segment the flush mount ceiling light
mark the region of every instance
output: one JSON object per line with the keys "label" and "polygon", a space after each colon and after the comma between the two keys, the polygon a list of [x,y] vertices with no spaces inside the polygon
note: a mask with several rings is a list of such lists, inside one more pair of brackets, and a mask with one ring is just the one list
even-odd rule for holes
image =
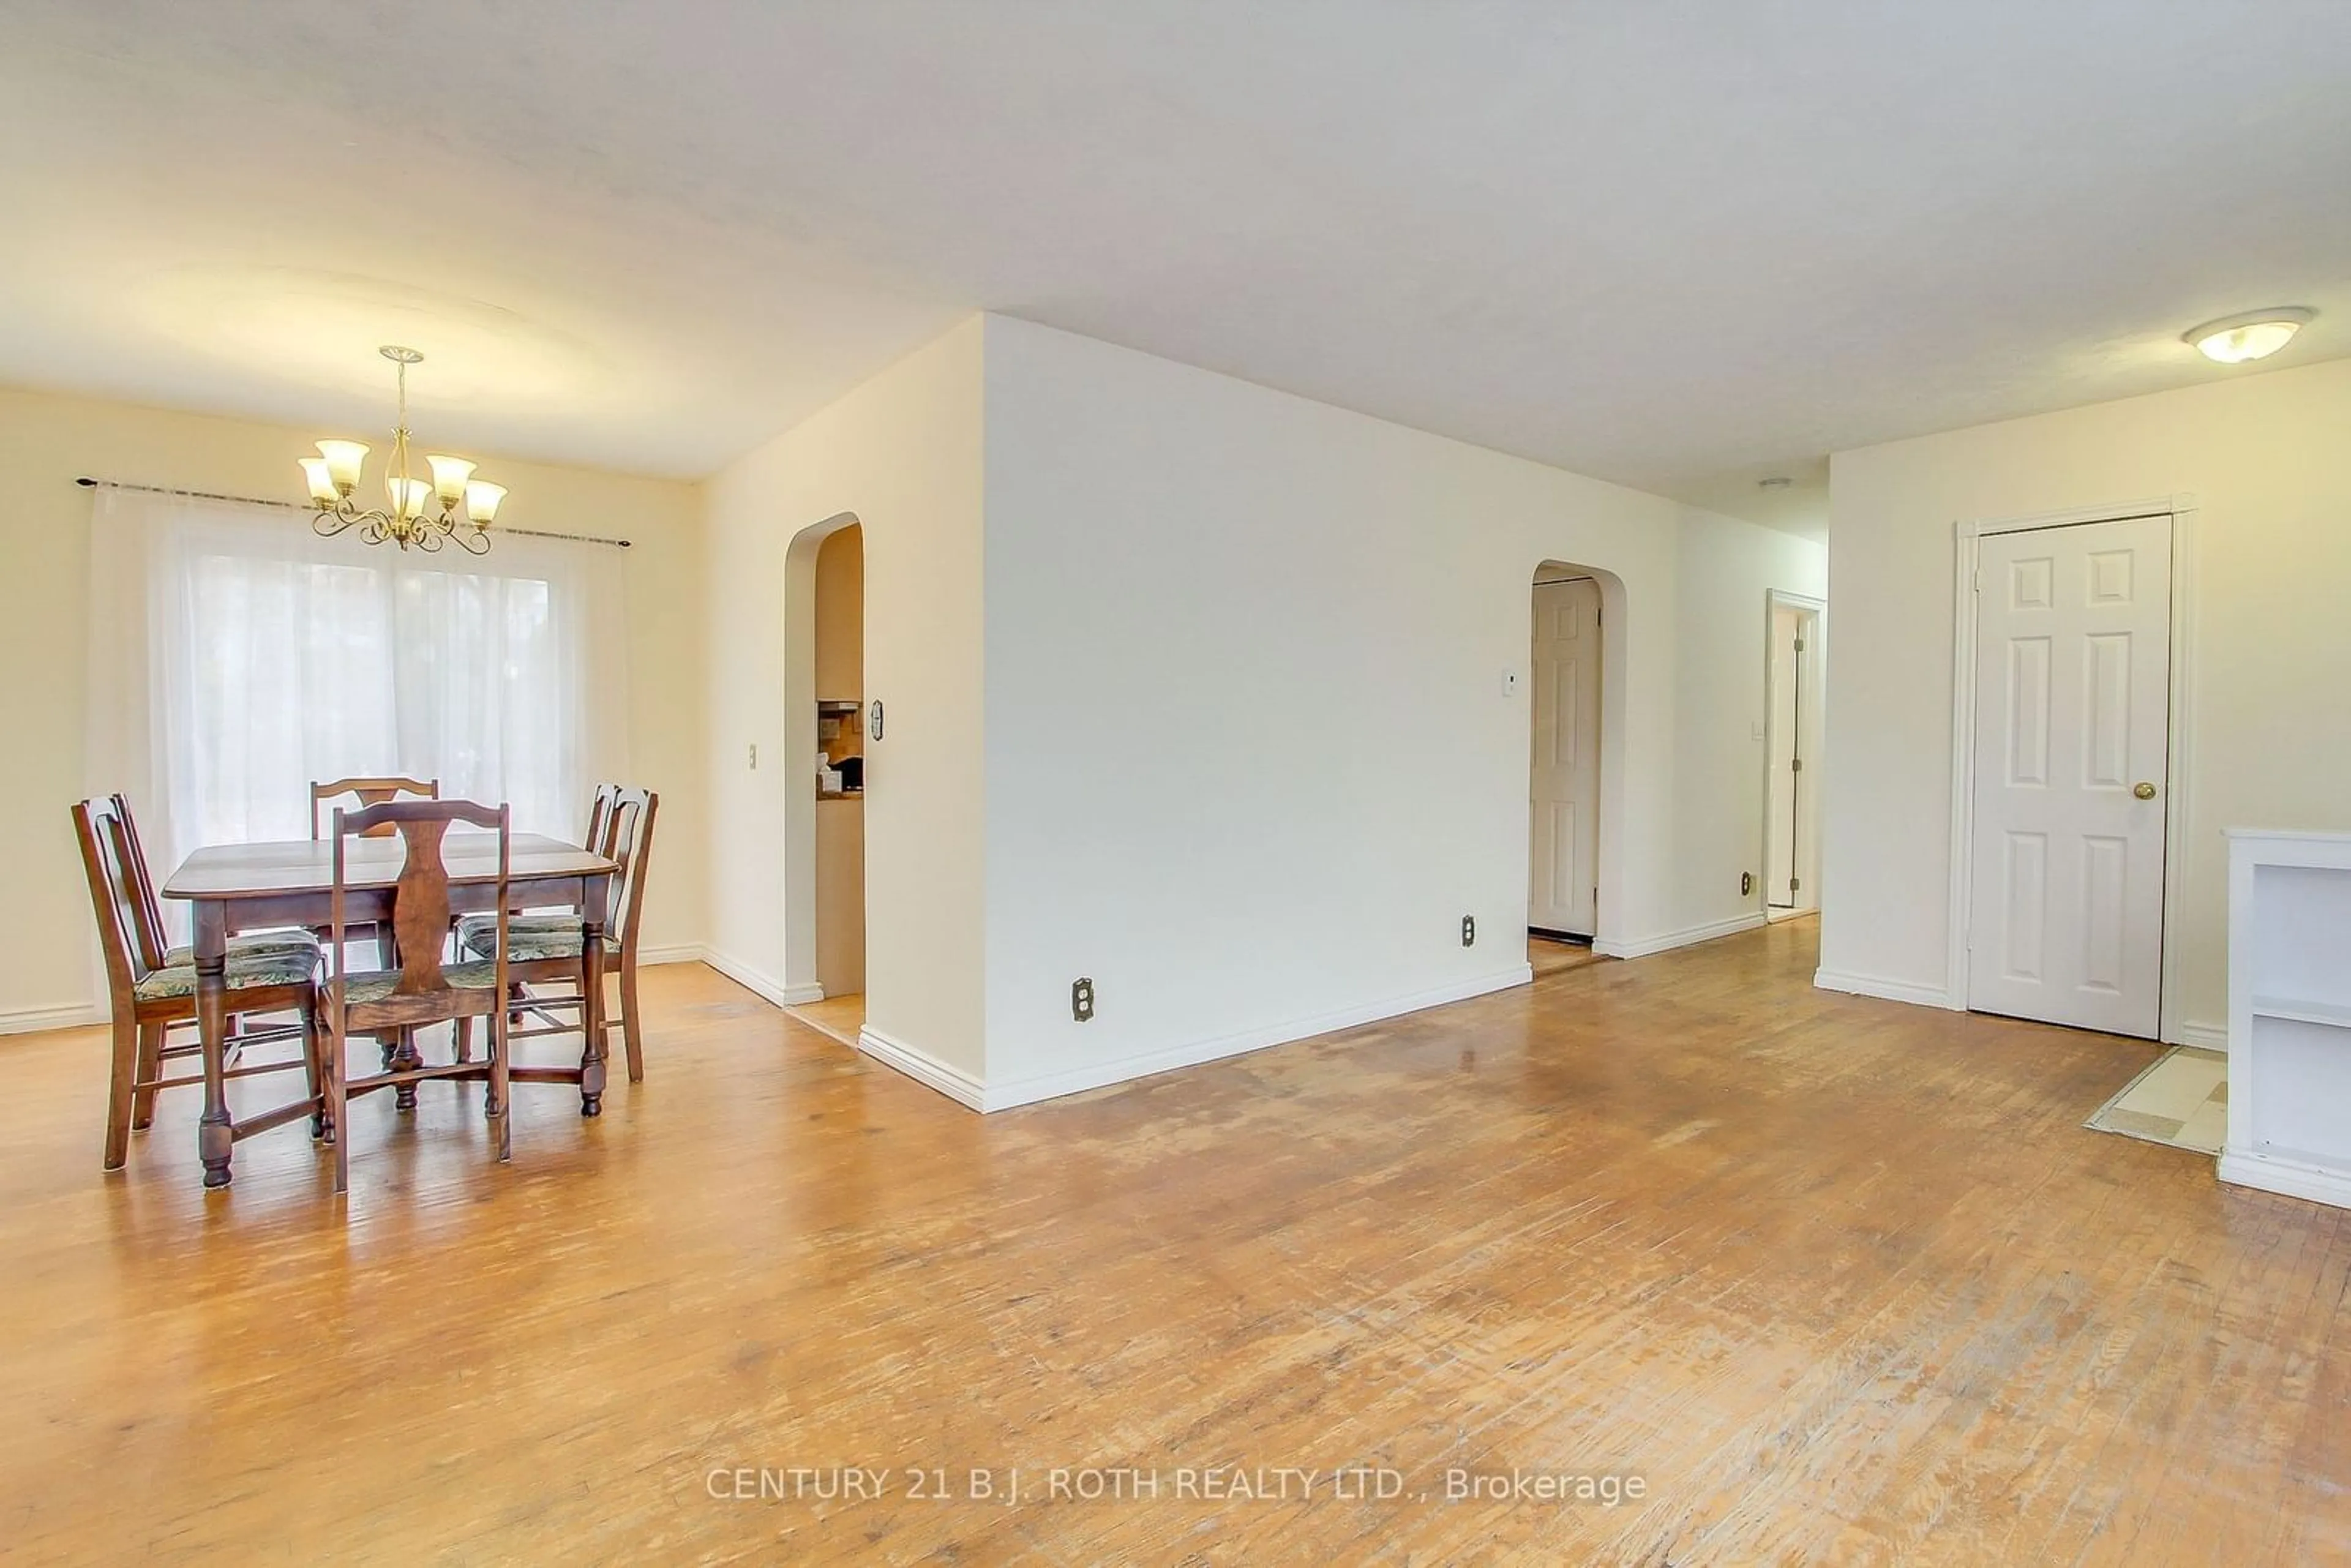
{"label": "flush mount ceiling light", "polygon": [[327,439],[317,443],[319,456],[298,459],[308,479],[314,512],[313,531],[329,538],[356,528],[366,544],[396,543],[402,549],[434,551],[452,540],[471,554],[481,555],[490,548],[488,530],[506,491],[502,486],[472,477],[475,465],[465,459],[436,455],[425,457],[433,476],[429,480],[413,476],[407,423],[406,378],[408,368],[425,357],[414,349],[386,344],[378,352],[397,366],[397,419],[386,476],[389,508],[362,510],[352,499],[369,448],[364,443]]}
{"label": "flush mount ceiling light", "polygon": [[2184,334],[2182,339],[2214,361],[2225,364],[2241,363],[2264,358],[2283,349],[2301,328],[2314,318],[2314,310],[2298,307],[2278,307],[2221,319],[2203,324]]}

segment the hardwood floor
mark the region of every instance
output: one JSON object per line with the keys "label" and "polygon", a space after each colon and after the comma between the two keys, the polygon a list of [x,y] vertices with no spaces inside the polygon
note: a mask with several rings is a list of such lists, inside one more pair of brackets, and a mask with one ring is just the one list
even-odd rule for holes
{"label": "hardwood floor", "polygon": [[862,1027],[864,1016],[864,997],[853,993],[792,1007],[785,1010],[792,1019],[845,1044],[855,1046]]}
{"label": "hardwood floor", "polygon": [[1530,966],[1536,979],[1540,980],[1560,973],[1610,960],[1594,952],[1589,944],[1541,937],[1530,934],[1527,943]]}
{"label": "hardwood floor", "polygon": [[[232,1190],[200,1192],[188,1093],[167,1094],[120,1177],[99,1172],[105,1053],[94,1030],[0,1040],[13,1131],[0,1153],[0,1253],[8,1262],[0,1378],[0,1539],[11,1562],[251,1559],[397,1563],[792,1561],[2323,1563],[2351,1560],[2351,1215],[2214,1184],[2211,1161],[2077,1125],[2153,1054],[2135,1042],[1814,992],[1810,922],[1634,962],[1602,964],[1439,1010],[983,1120],[797,1023],[697,966],[647,970],[648,1074],[585,1123],[569,1090],[517,1088],[513,1166],[494,1167],[473,1097],[434,1092],[406,1120],[381,1095],[357,1107],[348,1218],[298,1127],[241,1145]],[[1637,1476],[1643,1495],[1617,1503],[1446,1499],[1447,1469]],[[1178,1495],[1183,1471],[1232,1466],[1318,1471],[1302,1501]],[[1155,1472],[1157,1498],[1051,1498],[1049,1469],[1092,1465]],[[881,1500],[792,1498],[789,1470],[887,1469]],[[988,1469],[997,1500],[912,1500],[911,1467],[962,1493]]]}

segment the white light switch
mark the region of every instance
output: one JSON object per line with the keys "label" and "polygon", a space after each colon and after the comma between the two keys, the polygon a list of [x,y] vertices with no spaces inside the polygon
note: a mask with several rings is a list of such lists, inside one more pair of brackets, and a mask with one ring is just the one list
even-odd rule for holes
{"label": "white light switch", "polygon": [[1518,695],[1521,679],[1520,672],[1515,669],[1506,669],[1501,675],[1501,694],[1507,698],[1514,698]]}

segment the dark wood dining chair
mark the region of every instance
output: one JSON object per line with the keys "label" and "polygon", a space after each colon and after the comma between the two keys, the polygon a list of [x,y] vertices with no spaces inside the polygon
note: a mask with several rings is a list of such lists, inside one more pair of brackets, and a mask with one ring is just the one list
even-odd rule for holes
{"label": "dark wood dining chair", "polygon": [[[608,903],[609,919],[604,938],[608,967],[619,972],[622,1003],[619,1017],[631,1082],[643,1082],[642,1012],[638,993],[638,961],[643,900],[659,800],[657,793],[614,785],[600,786],[588,849],[618,864]],[[516,1030],[515,1039],[570,1030],[552,1019],[560,1011],[584,1014],[586,973],[582,920],[575,911],[559,914],[529,913],[513,918],[510,958],[514,979],[526,988],[517,1011],[549,1017],[550,1026]],[[460,923],[459,944],[468,953],[487,957],[494,951],[495,935],[482,917],[472,916]],[[551,993],[538,988],[550,984],[569,989]]]}
{"label": "dark wood dining chair", "polygon": [[[142,954],[151,966],[159,967],[192,964],[194,956],[192,945],[169,945],[161,904],[128,798],[118,792],[108,798],[128,844],[128,855],[137,888]],[[297,926],[231,935],[227,946],[230,956],[318,951],[319,940],[311,934]]]}
{"label": "dark wood dining chair", "polygon": [[[108,798],[124,841],[123,856],[135,887],[139,959],[151,970],[192,967],[194,957],[193,946],[170,944],[151,869],[128,799],[119,792]],[[144,1130],[152,1124],[152,1107],[163,1051],[178,1056],[200,1053],[193,1042],[172,1043],[171,1030],[193,1030],[196,1021],[192,1015],[143,1033],[131,1120],[131,1130]],[[309,956],[315,965],[320,956],[318,937],[298,926],[230,935],[226,945],[230,958]],[[250,1016],[233,1019],[227,1049],[233,1055],[254,1044],[304,1037],[301,1028],[255,1024]]]}
{"label": "dark wood dining chair", "polygon": [[[404,797],[432,800],[440,799],[440,780],[423,780],[396,776],[360,776],[309,783],[311,838],[316,842],[321,836],[321,809],[327,802],[346,797],[357,798],[362,809],[393,801]],[[350,928],[350,938],[371,943],[375,949],[378,967],[391,968],[400,962],[389,932],[367,922]],[[390,1066],[398,1046],[397,1038],[388,1037],[381,1044],[384,1065]],[[387,824],[367,835],[375,838],[389,837],[394,830]],[[313,933],[323,940],[326,934],[322,928]]]}
{"label": "dark wood dining chair", "polygon": [[[94,906],[108,978],[111,1016],[111,1071],[102,1167],[110,1171],[123,1167],[133,1125],[146,1126],[157,1090],[203,1082],[202,1075],[164,1077],[165,1063],[201,1053],[200,1044],[170,1044],[167,1030],[196,1020],[193,962],[163,964],[159,919],[150,924],[142,904],[152,894],[128,817],[117,797],[81,801],[71,811]],[[291,949],[232,951],[225,972],[235,1044],[251,1045],[266,1039],[298,1039],[301,1054],[293,1060],[233,1063],[227,1076],[236,1078],[303,1069],[308,1093],[302,1099],[256,1116],[239,1117],[238,1134],[257,1133],[308,1113],[316,1134],[323,1129],[324,1103],[319,1072],[318,950],[308,944]],[[298,1029],[256,1033],[243,1027],[247,1017],[287,1012],[300,1015]]]}
{"label": "dark wood dining chair", "polygon": [[[450,963],[444,958],[451,925],[451,898],[442,844],[452,823],[495,829],[499,839],[491,929],[504,938],[511,905],[511,808],[434,800],[384,802],[334,813],[329,936],[330,973],[324,991],[325,1040],[323,1066],[327,1130],[335,1148],[335,1192],[348,1191],[350,1150],[347,1109],[350,1097],[385,1088],[406,1090],[429,1080],[486,1080],[486,1113],[493,1120],[496,1159],[510,1158],[508,1050],[505,1001],[509,978],[504,940],[489,960]],[[403,840],[403,859],[388,925],[394,936],[399,967],[351,975],[345,968],[348,896],[347,845],[353,837],[379,836],[387,830]],[[347,1042],[353,1033],[408,1036],[420,1027],[478,1016],[490,1018],[487,1061],[432,1063],[404,1054],[381,1071],[354,1077],[349,1071]]]}
{"label": "dark wood dining chair", "polygon": [[[317,841],[321,836],[321,807],[327,802],[348,795],[357,798],[362,809],[407,797],[432,800],[440,799],[440,781],[387,776],[383,777],[355,777],[310,783],[311,839]],[[371,833],[371,837],[390,837],[394,830],[389,824]]]}
{"label": "dark wood dining chair", "polygon": [[585,835],[581,841],[583,847],[598,852],[604,841],[613,800],[623,789],[618,783],[600,783],[595,786]]}

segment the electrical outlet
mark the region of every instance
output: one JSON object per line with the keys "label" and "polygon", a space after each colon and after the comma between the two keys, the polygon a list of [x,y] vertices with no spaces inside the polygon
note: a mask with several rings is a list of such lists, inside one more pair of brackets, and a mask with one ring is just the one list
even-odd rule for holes
{"label": "electrical outlet", "polygon": [[1740,893],[1742,896],[1750,896],[1754,890],[1754,874],[1750,872],[1742,872],[1740,877]]}
{"label": "electrical outlet", "polygon": [[1089,977],[1079,977],[1073,984],[1071,989],[1071,1005],[1074,1020],[1081,1023],[1092,1020],[1095,1012],[1094,982]]}
{"label": "electrical outlet", "polygon": [[1461,944],[1465,948],[1474,946],[1476,938],[1476,925],[1474,915],[1465,915],[1461,920]]}
{"label": "electrical outlet", "polygon": [[751,769],[756,770],[758,765],[758,746],[752,743],[748,747],[747,767]]}

